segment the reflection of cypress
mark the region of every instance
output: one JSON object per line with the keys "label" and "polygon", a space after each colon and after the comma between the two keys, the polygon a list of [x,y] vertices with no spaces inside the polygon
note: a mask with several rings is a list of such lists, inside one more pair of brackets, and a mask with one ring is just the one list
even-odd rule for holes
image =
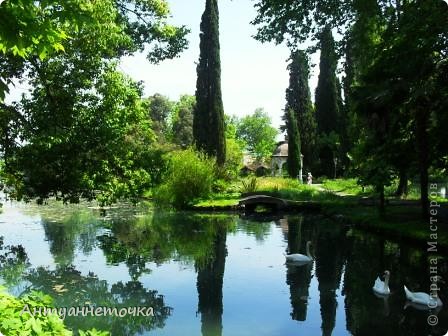
{"label": "reflection of cypress", "polygon": [[223,296],[222,290],[225,265],[225,260],[227,252],[226,247],[226,237],[227,233],[225,227],[220,227],[217,232],[213,248],[213,252],[212,259],[203,265],[197,263],[198,275],[197,279],[198,299],[198,310],[201,314],[202,332],[202,336],[214,336],[222,334],[222,322],[223,306],[222,302]]}
{"label": "reflection of cypress", "polygon": [[322,325],[322,336],[331,336],[333,330],[335,326],[335,320],[337,307],[337,303],[334,291],[330,289],[321,290],[319,285],[320,294],[320,298],[319,302],[321,307]]}
{"label": "reflection of cypress", "polygon": [[288,266],[287,273],[287,283],[290,288],[290,298],[291,302],[292,310],[291,316],[293,320],[301,321],[305,321],[307,316],[307,305],[309,293],[309,288],[311,281],[311,276],[312,264],[308,264],[300,267],[294,266]]}
{"label": "reflection of cypress", "polygon": [[[311,276],[312,264],[301,266],[296,266],[292,265],[287,267],[287,279],[286,281],[290,289],[290,297],[292,309],[291,316],[293,320],[302,321],[306,321],[307,311],[307,304],[309,293],[309,288],[311,281]],[[297,218],[289,218],[287,239],[288,241],[288,253],[300,253],[304,254],[307,252],[303,249],[306,244],[301,244],[302,239],[302,223],[303,217]],[[303,242],[307,241],[309,235],[305,235]]]}
{"label": "reflection of cypress", "polygon": [[341,233],[339,229],[332,228],[328,231],[320,232],[317,240],[316,257],[316,273],[319,284],[318,288],[320,293],[320,303],[322,322],[322,336],[331,335],[335,325],[337,305],[336,296],[336,291],[339,287],[342,273],[343,263],[343,254],[341,249],[343,245]]}
{"label": "reflection of cypress", "polygon": [[301,226],[303,218],[304,217],[300,217],[296,219],[289,218],[289,222],[285,217],[285,219],[288,223],[288,238],[287,236],[288,244],[288,251],[290,254],[295,253],[299,253],[300,251],[301,235]]}

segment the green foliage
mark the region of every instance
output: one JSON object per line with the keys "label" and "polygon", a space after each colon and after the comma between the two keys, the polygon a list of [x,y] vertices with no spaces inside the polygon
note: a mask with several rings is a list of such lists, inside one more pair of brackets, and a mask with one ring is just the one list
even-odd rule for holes
{"label": "green foliage", "polygon": [[271,120],[267,113],[261,108],[257,108],[254,113],[243,118],[237,123],[236,137],[242,141],[247,145],[247,149],[255,156],[258,161],[264,161],[270,158],[275,147],[276,139],[278,132],[275,128],[271,126]]}
{"label": "green foliage", "polygon": [[308,57],[303,50],[299,50],[292,53],[290,58],[291,62],[288,66],[289,74],[289,86],[286,91],[286,102],[285,112],[283,119],[287,125],[289,109],[294,112],[300,138],[300,151],[304,156],[303,163],[306,170],[310,171],[311,167],[315,160],[316,124],[309,86],[309,64]]}
{"label": "green foliage", "polygon": [[18,284],[24,272],[29,265],[28,257],[22,245],[14,246],[4,246],[3,237],[0,236],[0,276],[2,279],[5,286],[10,287],[14,286]]}
{"label": "green foliage", "polygon": [[244,141],[237,138],[237,126],[239,121],[237,117],[225,115],[226,141],[226,161],[223,167],[218,170],[218,176],[228,181],[236,180],[239,175],[243,162],[244,155],[243,151],[245,147]]}
{"label": "green foliage", "polygon": [[247,178],[249,179],[242,180],[242,185],[241,192],[244,193],[251,193],[256,192],[258,188],[257,177],[253,176],[251,177]]}
{"label": "green foliage", "polygon": [[35,86],[31,99],[23,99],[22,106],[33,126],[25,124],[21,130],[23,138],[27,140],[26,144],[14,148],[13,154],[6,158],[4,177],[7,183],[13,187],[12,197],[19,199],[42,198],[53,196],[60,197],[66,201],[76,201],[81,197],[89,198],[98,197],[104,202],[112,202],[123,197],[137,198],[151,185],[151,177],[145,167],[145,161],[153,136],[141,102],[141,89],[128,78],[116,71],[114,65],[105,66],[98,75],[93,87],[93,92],[86,94],[84,90],[91,86],[78,81],[84,78],[64,73],[65,61],[53,60],[39,67],[40,76],[32,81]]}
{"label": "green foliage", "polygon": [[142,155],[141,162],[144,167],[145,171],[149,173],[150,179],[150,186],[153,188],[161,184],[164,176],[168,169],[169,164],[168,155],[171,152],[177,149],[177,147],[171,144],[152,144],[148,148],[142,149],[140,153]]}
{"label": "green foliage", "polygon": [[237,139],[237,129],[239,121],[238,117],[234,116],[225,115],[226,139],[236,139],[240,141],[242,143],[241,139]]}
{"label": "green foliage", "polygon": [[290,177],[294,178],[298,177],[301,169],[301,149],[300,136],[297,123],[295,112],[294,110],[290,109],[288,113],[287,127],[288,141],[288,158],[287,163],[288,173]]}
{"label": "green foliage", "polygon": [[239,175],[243,160],[243,148],[240,142],[235,139],[227,138],[226,141],[226,161],[224,165],[219,169],[218,175],[225,179],[227,181],[235,180]]}
{"label": "green foliage", "polygon": [[[55,1],[28,1],[18,0],[16,1],[4,1],[0,8],[0,52],[13,58],[31,59],[37,55],[41,61],[55,54],[67,51],[68,43],[80,30],[101,31],[105,35],[110,34],[109,38],[119,40],[121,45],[117,50],[110,49],[102,55],[121,54],[143,50],[145,46],[151,46],[148,50],[148,59],[154,63],[166,58],[173,58],[188,45],[185,36],[189,31],[183,27],[174,27],[166,23],[169,13],[168,4],[163,0],[114,1],[110,0],[98,1],[81,0]],[[3,100],[7,85],[11,83],[11,78],[0,73],[0,102]],[[98,39],[90,39],[88,45],[96,44]],[[104,18],[112,19],[105,24]],[[101,53],[103,48],[99,48],[97,52]],[[102,29],[97,29],[100,24]]]}
{"label": "green foliage", "polygon": [[[20,104],[9,106],[0,105],[1,148],[5,163],[3,178],[13,189],[13,197],[19,199],[44,198],[54,196],[67,201],[77,201],[81,198],[98,198],[101,202],[109,203],[125,197],[135,200],[152,185],[156,183],[159,177],[150,175],[156,170],[151,166],[153,154],[151,148],[154,138],[141,98],[143,87],[116,71],[116,63],[121,56],[145,48],[149,53],[148,57],[154,61],[174,56],[185,47],[185,29],[169,26],[165,22],[170,13],[164,0],[112,1],[85,1],[77,0],[54,6],[53,2],[34,1],[32,7],[20,7],[16,2],[8,1],[0,6],[0,14],[12,20],[17,20],[15,9],[37,16],[36,24],[47,18],[50,24],[70,32],[71,36],[64,43],[64,52],[41,58],[33,57],[33,51],[15,68],[15,58],[7,50],[5,58],[0,57],[2,66],[7,64],[7,76],[16,75],[26,67],[32,89],[30,95],[23,98]],[[59,16],[71,18],[77,12],[75,4],[84,4],[88,7],[78,15],[86,15],[82,20],[61,21]],[[24,15],[24,22],[30,17]]]}
{"label": "green foliage", "polygon": [[268,195],[285,199],[296,201],[306,201],[333,202],[337,201],[339,197],[330,192],[324,191],[312,186],[307,185],[302,183],[296,179],[289,178],[269,177],[265,177],[257,179],[258,187],[257,192]]}
{"label": "green foliage", "polygon": [[106,336],[111,335],[107,332],[101,331],[95,330],[97,329],[93,329],[85,332],[81,330],[79,331],[79,335],[82,336]]}
{"label": "green foliage", "polygon": [[159,142],[165,142],[167,137],[169,136],[168,118],[171,116],[173,108],[174,103],[169,100],[169,98],[164,96],[160,94],[155,94],[148,98],[146,102],[148,106],[148,113],[152,123],[152,128],[157,136]]}
{"label": "green foliage", "polygon": [[370,186],[362,186],[358,180],[354,178],[350,178],[348,179],[324,179],[322,182],[324,188],[330,191],[350,195],[355,195],[359,196],[367,194],[371,194],[373,190]]}
{"label": "green foliage", "polygon": [[[359,115],[359,129],[363,129],[362,138],[355,151],[356,165],[365,180],[372,180],[381,189],[390,184],[398,173],[402,176],[418,169],[419,175],[423,215],[427,214],[429,203],[427,189],[429,182],[428,170],[432,166],[437,167],[447,155],[447,147],[441,144],[439,137],[442,125],[448,103],[440,79],[447,74],[446,58],[448,43],[446,6],[439,2],[412,2],[392,10],[384,22],[384,28],[378,32],[379,38],[373,43],[374,51],[372,61],[360,69],[357,83],[353,87],[352,102]],[[403,62],[404,57],[409,54],[413,55],[407,62]],[[366,49],[361,40],[356,47]],[[419,40],[418,44],[411,42]]]}
{"label": "green foliage", "polygon": [[183,151],[173,152],[170,156],[168,170],[164,178],[163,184],[154,191],[154,200],[158,206],[172,206],[176,208],[185,208],[189,205],[196,199],[205,197],[211,193],[215,175],[216,165],[214,160],[201,152],[196,152],[194,149],[190,148]]}
{"label": "green foliage", "polygon": [[172,128],[171,141],[176,144],[184,148],[188,147],[193,145],[193,114],[196,103],[196,99],[195,96],[186,95],[182,95],[179,101],[175,104],[172,117]]}
{"label": "green foliage", "polygon": [[206,0],[206,6],[201,20],[200,51],[199,62],[197,66],[196,101],[196,106],[194,111],[193,128],[193,134],[196,147],[211,156],[216,157],[218,165],[222,166],[226,158],[225,126],[224,113],[221,90],[221,73],[220,54],[219,31],[219,21],[218,0]]}
{"label": "green foliage", "polygon": [[[72,331],[66,329],[62,320],[55,314],[33,314],[35,308],[38,309],[51,308],[52,298],[39,292],[33,292],[20,298],[16,298],[6,293],[0,287],[0,331],[6,335],[17,336],[21,335],[40,336],[48,335],[61,336],[69,336],[73,335]],[[86,332],[80,331],[80,335],[101,336],[111,335],[107,332],[101,332],[94,329]]]}
{"label": "green foliage", "polygon": [[[338,81],[336,75],[337,62],[338,60],[335,49],[335,44],[330,27],[326,27],[321,34],[320,43],[321,49],[318,84],[316,90],[315,102],[316,112],[317,129],[319,137],[326,137],[332,132],[338,134],[339,130],[338,124],[339,120],[338,87]],[[336,152],[332,149],[332,145],[321,144],[319,152],[320,166],[320,175],[332,176],[334,170],[333,158]]]}
{"label": "green foliage", "polygon": [[[356,17],[354,14],[363,8],[370,6],[374,3],[385,12],[390,12],[393,7],[400,5],[393,4],[387,0],[371,0],[355,1],[351,0],[329,1],[322,1],[316,0],[308,1],[270,0],[256,0],[255,7],[257,11],[257,16],[251,23],[259,28],[254,38],[262,42],[274,42],[278,44],[286,41],[288,46],[295,48],[299,45],[310,40],[319,40],[322,29],[327,26],[331,28],[338,28],[342,31],[351,24]],[[365,19],[369,19],[368,15]]]}

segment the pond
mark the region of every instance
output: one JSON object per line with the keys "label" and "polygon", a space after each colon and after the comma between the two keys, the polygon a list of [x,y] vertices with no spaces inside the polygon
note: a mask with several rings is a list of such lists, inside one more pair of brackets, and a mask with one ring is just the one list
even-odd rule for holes
{"label": "pond", "polygon": [[[412,245],[361,232],[318,215],[301,214],[272,217],[248,218],[227,214],[162,213],[143,207],[122,206],[101,210],[84,205],[66,206],[55,204],[44,206],[5,204],[0,215],[0,256],[0,283],[16,296],[36,289],[53,296],[56,308],[86,306],[118,308],[152,307],[153,316],[66,316],[65,323],[74,330],[94,328],[112,331],[112,335],[201,335],[205,336],[284,335],[407,335],[445,335],[448,328],[447,308],[430,312],[418,310],[406,303],[403,285],[415,291],[430,291],[429,262],[425,247]],[[392,293],[388,298],[376,297],[372,291],[375,279],[387,269],[391,272],[390,285]],[[309,240],[315,261],[304,265],[285,264],[285,253],[304,253]],[[438,274],[448,280],[447,259],[438,263]],[[448,305],[447,285],[441,283],[440,298]],[[440,322],[435,326],[428,326],[428,315],[436,315]]]}

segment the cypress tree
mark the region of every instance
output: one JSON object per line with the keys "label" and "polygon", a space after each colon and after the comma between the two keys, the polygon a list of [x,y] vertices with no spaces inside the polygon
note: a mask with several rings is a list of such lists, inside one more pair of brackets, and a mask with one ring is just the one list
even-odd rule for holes
{"label": "cypress tree", "polygon": [[320,140],[320,147],[319,154],[321,174],[328,176],[332,176],[334,172],[334,165],[333,160],[337,152],[339,128],[338,80],[336,74],[337,63],[338,59],[335,50],[335,44],[330,27],[325,27],[321,34],[320,43],[321,48],[320,63],[320,71],[318,79],[318,84],[316,89],[315,102],[316,116],[318,136]]}
{"label": "cypress tree", "polygon": [[193,132],[195,143],[198,149],[202,150],[211,156],[216,156],[218,165],[222,165],[225,161],[225,134],[224,113],[221,90],[221,74],[220,55],[219,32],[219,14],[217,0],[206,0],[206,7],[202,17],[200,39],[200,55],[197,70],[196,101],[197,103],[194,111]]}
{"label": "cypress tree", "polygon": [[300,157],[301,155],[300,140],[300,136],[297,124],[297,122],[294,110],[290,109],[286,112],[288,117],[287,124],[288,146],[288,154],[287,167],[289,176],[293,178],[297,178],[299,176],[299,172],[301,168],[301,161]]}
{"label": "cypress tree", "polygon": [[289,86],[286,91],[286,113],[283,118],[286,121],[288,117],[287,113],[290,109],[294,111],[300,137],[301,151],[304,156],[304,164],[306,170],[310,170],[315,158],[315,140],[316,124],[309,86],[309,62],[306,53],[302,49],[297,51],[293,51],[290,58],[291,62],[288,66],[289,74]]}

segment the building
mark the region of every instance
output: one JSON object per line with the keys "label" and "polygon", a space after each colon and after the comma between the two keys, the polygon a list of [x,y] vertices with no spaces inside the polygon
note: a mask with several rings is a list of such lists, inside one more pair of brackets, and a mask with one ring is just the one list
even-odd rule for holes
{"label": "building", "polygon": [[[283,141],[278,143],[276,148],[273,153],[271,159],[271,167],[272,175],[275,176],[283,176],[283,170],[284,166],[287,162],[288,158],[288,143],[287,141]],[[303,182],[302,169],[302,168],[301,168],[298,177],[301,182]],[[301,155],[301,167],[304,165],[303,164],[303,155]]]}

